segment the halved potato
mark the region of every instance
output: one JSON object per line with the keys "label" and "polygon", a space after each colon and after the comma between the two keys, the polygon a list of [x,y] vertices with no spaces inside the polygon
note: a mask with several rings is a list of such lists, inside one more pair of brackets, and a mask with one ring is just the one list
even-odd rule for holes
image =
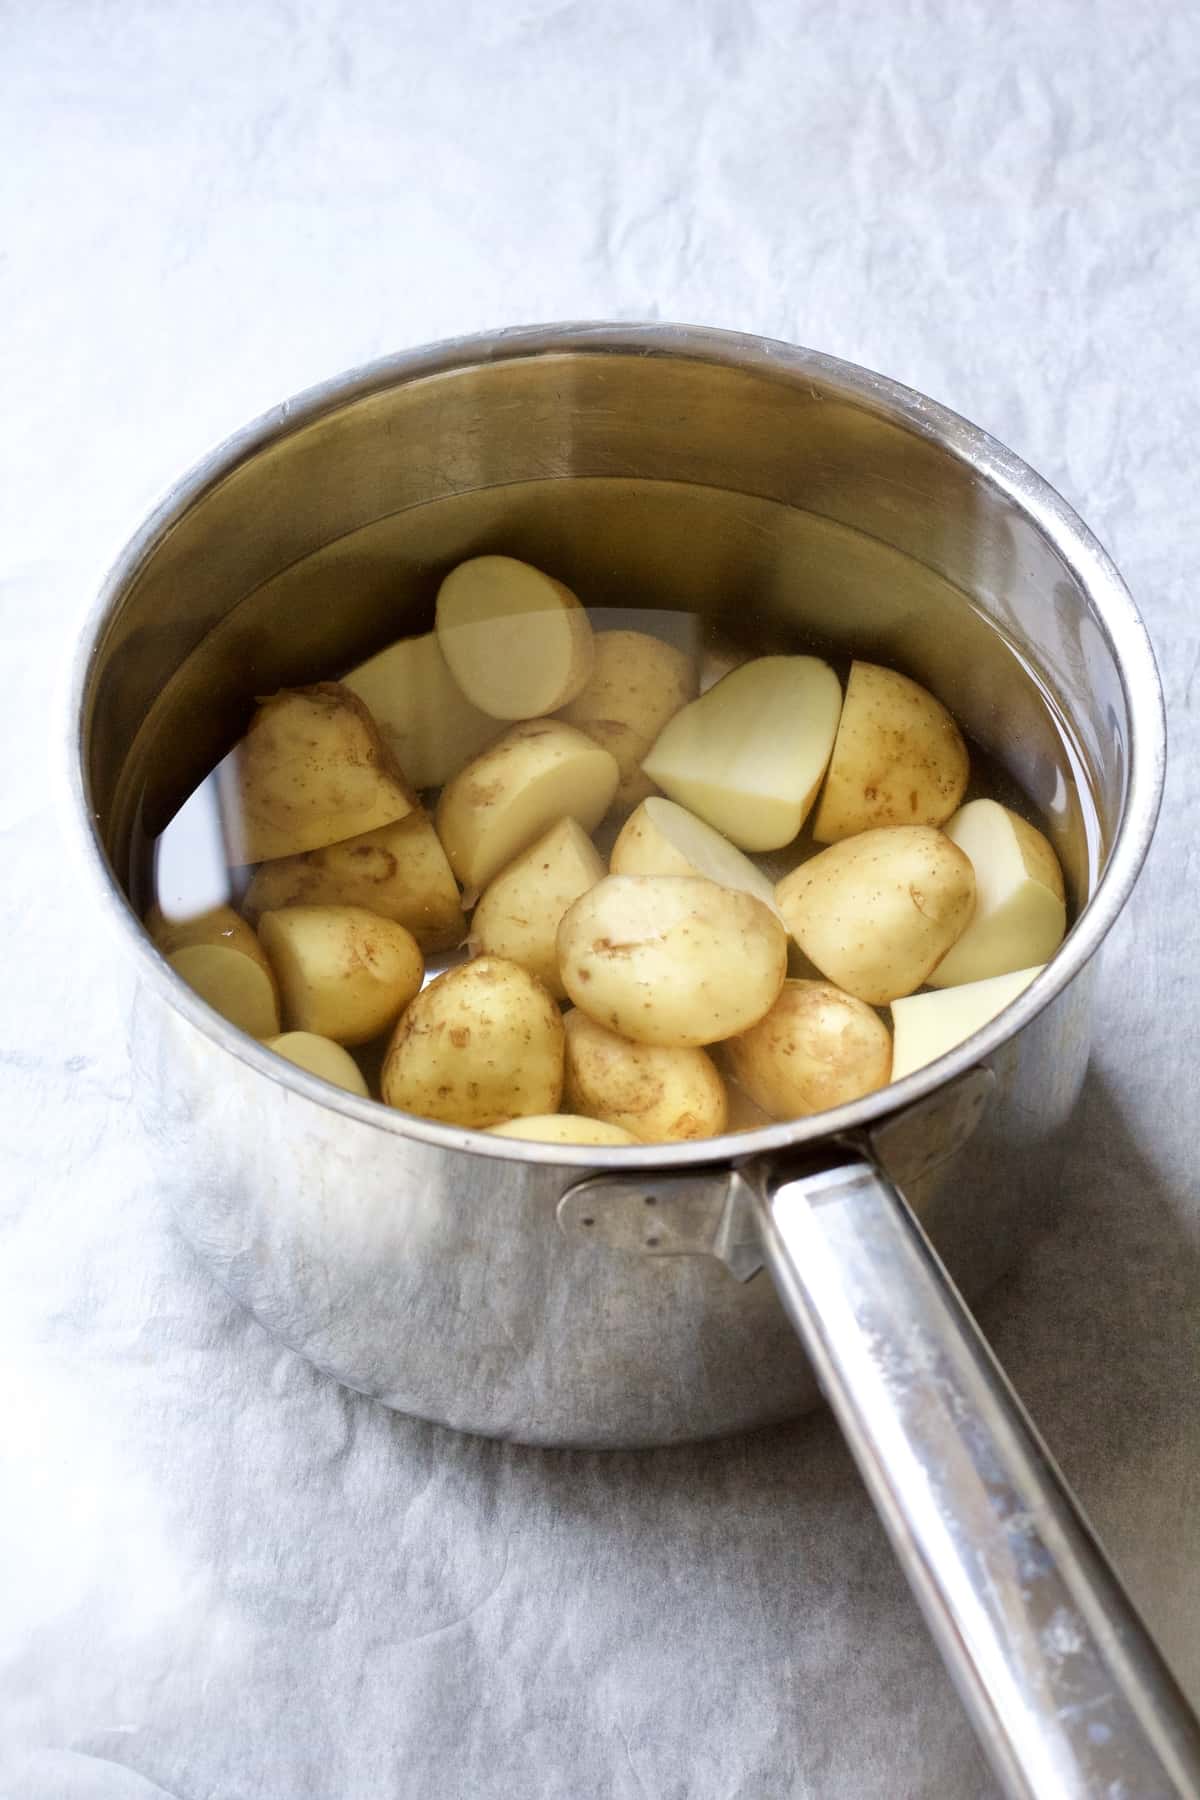
{"label": "halved potato", "polygon": [[441,787],[474,755],[500,735],[501,725],[470,702],[451,675],[435,631],[400,640],[350,671],[341,682],[362,700],[408,781],[417,789]]}
{"label": "halved potato", "polygon": [[586,832],[595,828],[608,810],[620,776],[616,759],[575,728],[555,719],[537,719],[515,725],[495,744],[472,760],[443,790],[436,813],[436,828],[454,873],[466,889],[478,891],[554,823],[565,816],[574,817]]}
{"label": "halved potato", "polygon": [[758,1024],[724,1045],[733,1076],[757,1104],[777,1120],[806,1116],[849,1102],[886,1085],[890,1076],[892,1049],[889,1032],[872,1008],[827,982],[788,979],[772,1009]]}
{"label": "halved potato", "polygon": [[1016,813],[992,800],[978,799],[961,808],[944,827],[947,836],[968,855],[976,875],[976,910],[966,930],[929,975],[929,984],[942,989],[1045,963],[1063,940],[1067,920],[1063,876],[1054,851],[1045,836]]}
{"label": "halved potato", "polygon": [[655,790],[640,765],[666,723],[697,693],[697,669],[694,657],[656,637],[636,630],[615,629],[601,632],[594,637],[594,662],[591,676],[583,689],[560,715],[614,755],[621,772],[614,805],[626,813]]}
{"label": "halved potato", "polygon": [[262,914],[258,934],[279,982],[288,1030],[313,1033],[347,1046],[365,1043],[388,1027],[419,991],[424,971],[423,957],[413,935],[400,925],[360,907],[341,905],[294,905]]}
{"label": "halved potato", "polygon": [[322,683],[307,688],[282,691],[260,702],[245,737],[219,770],[223,823],[230,862],[244,864],[305,852],[390,823],[409,814],[418,803],[359,698],[337,683]]}
{"label": "halved potato", "polygon": [[483,1130],[516,1118],[556,1113],[562,1096],[564,1032],[558,1008],[544,987],[518,965],[498,957],[482,957],[437,976],[414,1000],[397,1024],[383,1067],[381,1083],[383,1101],[399,1109],[447,1123]]}
{"label": "halved potato", "polygon": [[524,562],[502,555],[483,555],[460,564],[441,582],[436,605],[436,635],[448,666],[462,693],[479,709],[497,720],[534,719],[559,709],[581,692],[590,677],[593,663],[593,633],[586,613],[575,595],[561,583]]}
{"label": "halved potato", "polygon": [[148,908],[144,925],[156,946],[166,957],[188,946],[213,944],[236,950],[258,962],[268,971],[270,966],[252,927],[229,906],[222,904],[200,913],[178,918],[167,916],[157,903]]}
{"label": "halved potato", "polygon": [[264,963],[223,944],[203,943],[188,945],[168,954],[167,960],[176,973],[209,1005],[232,1024],[256,1038],[266,1038],[278,1033],[280,1024],[279,1005],[274,977]]}
{"label": "halved potato", "polygon": [[975,900],[975,879],[969,858],[941,832],[930,826],[875,829],[831,846],[797,868],[776,887],[776,899],[784,921],[804,953],[828,980],[869,1005],[882,1005],[920,987],[970,922]]}
{"label": "halved potato", "polygon": [[489,953],[514,961],[536,976],[558,1000],[566,997],[558,967],[557,926],[570,905],[606,875],[604,864],[587,834],[572,817],[556,823],[494,878],[483,894],[472,916],[470,942],[471,954]]}
{"label": "halved potato", "polygon": [[591,1117],[607,1121],[645,1143],[687,1141],[718,1135],[726,1129],[727,1103],[725,1085],[710,1056],[700,1048],[671,1048],[630,1042],[576,1009],[565,1014],[566,1050],[564,1094],[567,1105]]}
{"label": "halved potato", "polygon": [[643,761],[643,770],[656,785],[742,849],[760,851],[781,847],[796,836],[813,802],[833,746],[841,705],[841,686],[829,665],[812,656],[767,656],[740,666],[674,716]]}
{"label": "halved potato", "polygon": [[662,797],[652,796],[639,805],[622,828],[613,848],[610,864],[613,874],[700,876],[721,886],[749,893],[776,912],[773,882],[724,836],[678,804]]}
{"label": "halved potato", "polygon": [[926,689],[893,669],[857,660],[852,665],[837,735],[812,827],[817,843],[833,843],[870,829],[905,825],[941,825],[959,806],[969,778],[969,756],[958,726],[946,708]]}
{"label": "halved potato", "polygon": [[1016,999],[1041,971],[1041,965],[956,987],[902,998],[892,1003],[893,1037],[892,1079],[896,1081],[937,1059],[979,1030]]}
{"label": "halved potato", "polygon": [[330,1039],[307,1031],[292,1031],[264,1040],[265,1046],[284,1059],[314,1075],[363,1098],[370,1097],[367,1084],[355,1061],[343,1047]]}
{"label": "halved potato", "polygon": [[514,1119],[488,1128],[490,1134],[508,1138],[563,1144],[619,1147],[639,1144],[640,1140],[631,1133],[614,1124],[573,1114],[561,1113]]}
{"label": "halved potato", "polygon": [[782,987],[787,965],[787,935],[777,915],[749,895],[689,876],[608,876],[572,905],[559,926],[558,946],[561,975],[569,998],[592,1018],[634,1042],[672,1047],[704,1046],[746,1029],[768,1011]]}
{"label": "halved potato", "polygon": [[395,823],[298,856],[281,858],[262,864],[253,877],[243,903],[248,916],[255,920],[261,913],[296,904],[353,905],[404,925],[426,952],[454,947],[465,941],[466,927],[459,890],[438,836],[428,815],[420,807]]}

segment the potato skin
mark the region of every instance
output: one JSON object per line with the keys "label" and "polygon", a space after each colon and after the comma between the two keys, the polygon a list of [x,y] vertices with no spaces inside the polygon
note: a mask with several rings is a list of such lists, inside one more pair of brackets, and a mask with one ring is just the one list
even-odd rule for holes
{"label": "potato skin", "polygon": [[604,863],[593,844],[573,818],[562,819],[496,876],[480,899],[472,917],[470,943],[472,954],[490,953],[518,963],[541,981],[558,1000],[566,997],[558,968],[557,937],[558,923],[571,904],[605,875]]}
{"label": "potato skin", "polygon": [[449,970],[434,980],[413,1000],[395,1027],[382,1070],[382,1099],[393,1107],[444,1123],[484,1130],[514,1118],[557,1113],[563,1092],[564,1029],[558,1008],[542,984],[516,963],[489,955]]}
{"label": "potato skin", "polygon": [[769,1010],[782,987],[787,965],[787,937],[779,919],[751,895],[720,887],[702,878],[669,876],[609,876],[577,901],[563,917],[558,936],[560,971],[569,999],[591,1017],[634,1042],[672,1047],[700,1047],[746,1029]]}
{"label": "potato skin", "polygon": [[975,876],[969,858],[940,831],[930,826],[873,829],[829,847],[795,869],[777,885],[776,898],[782,917],[802,951],[829,981],[868,1005],[883,1005],[918,989],[969,923],[975,906]]}
{"label": "potato skin", "polygon": [[949,711],[924,687],[893,669],[857,660],[852,665],[837,735],[812,826],[816,842],[828,844],[874,828],[943,824],[958,808],[970,777],[969,757],[963,737]]}
{"label": "potato skin", "polygon": [[360,907],[295,905],[262,914],[258,935],[279,983],[287,1031],[304,1031],[347,1046],[365,1043],[388,1027],[419,990],[424,973],[423,957],[412,935],[404,927]]}
{"label": "potato skin", "polygon": [[711,1058],[700,1048],[673,1049],[629,1042],[576,1009],[566,1013],[565,1101],[573,1110],[618,1126],[643,1143],[686,1141],[719,1135],[726,1129],[728,1106],[725,1086]]}
{"label": "potato skin", "polygon": [[870,1007],[825,981],[788,980],[771,1011],[747,1032],[728,1041],[725,1050],[733,1076],[754,1102],[777,1121],[806,1116],[852,1101],[885,1085],[890,1075],[892,1049],[889,1031]]}
{"label": "potato skin", "polygon": [[694,658],[649,633],[620,629],[600,632],[595,635],[593,671],[584,689],[558,715],[587,734],[616,758],[621,773],[613,804],[614,812],[628,812],[658,789],[641,768],[641,762],[670,718],[698,693],[698,672]]}

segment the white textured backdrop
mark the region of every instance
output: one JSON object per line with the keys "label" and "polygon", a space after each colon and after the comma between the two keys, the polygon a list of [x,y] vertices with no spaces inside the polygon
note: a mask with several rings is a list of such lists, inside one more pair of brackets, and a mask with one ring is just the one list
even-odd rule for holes
{"label": "white textured backdrop", "polygon": [[790,338],[885,370],[988,426],[1061,487],[1115,553],[1156,635],[1172,712],[1174,762],[1153,866],[1116,935],[1062,1219],[983,1314],[992,1336],[1192,1694],[1200,1697],[1200,1218],[1196,1175],[1198,810],[1196,499],[1200,14],[1167,5],[958,0],[437,1],[213,0],[204,5],[0,0],[0,643],[3,653],[0,1119],[0,1726],[6,1800],[421,1800],[827,1800],[975,1800],[993,1789],[829,1421],[697,1450],[605,1457],[505,1450],[395,1418],[321,1380],[228,1304],[176,1240],[155,1198],[134,1123],[107,942],[58,847],[51,755],[63,665],[102,568],[169,481],[217,439],[286,393],[382,351],[497,324],[578,317],[699,321]]}

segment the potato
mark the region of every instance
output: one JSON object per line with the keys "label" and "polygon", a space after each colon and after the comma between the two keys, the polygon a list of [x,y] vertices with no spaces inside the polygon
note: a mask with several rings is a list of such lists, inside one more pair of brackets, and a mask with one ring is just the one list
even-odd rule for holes
{"label": "potato", "polygon": [[565,1014],[566,1054],[564,1094],[568,1107],[618,1126],[643,1143],[695,1140],[723,1133],[727,1124],[726,1088],[710,1056],[700,1048],[668,1048],[630,1042],[576,1009]]}
{"label": "potato", "polygon": [[879,1006],[919,988],[969,923],[975,903],[975,879],[969,858],[941,832],[928,825],[873,830],[829,847],[796,869],[777,885],[776,897],[783,919],[801,949],[829,981],[866,1003]]}
{"label": "potato", "polygon": [[728,1081],[726,1087],[728,1102],[728,1113],[725,1129],[726,1134],[741,1134],[769,1127],[778,1122],[761,1107],[735,1081]]}
{"label": "potato", "polygon": [[229,906],[224,904],[187,917],[169,918],[158,904],[150,906],[145,919],[145,926],[157,948],[167,957],[188,946],[210,944],[236,950],[258,962],[268,971],[270,966],[252,927]]}
{"label": "potato", "polygon": [[368,1087],[357,1065],[346,1050],[328,1038],[304,1031],[294,1031],[265,1039],[265,1046],[284,1059],[314,1075],[363,1098],[369,1097]]}
{"label": "potato", "polygon": [[223,821],[229,859],[237,865],[305,852],[390,823],[412,812],[418,803],[359,698],[337,683],[323,683],[307,688],[283,691],[259,703],[247,733],[219,771]]}
{"label": "potato", "polygon": [[557,999],[566,998],[558,967],[557,928],[568,907],[606,875],[604,864],[589,838],[572,817],[560,820],[495,877],[484,892],[473,914],[469,941],[472,954],[489,953],[515,961],[540,980]]}
{"label": "potato", "polygon": [[608,810],[620,776],[616,760],[583,733],[559,720],[537,719],[513,726],[498,742],[472,760],[444,789],[436,813],[437,830],[454,874],[467,889],[478,891],[560,818],[573,816],[586,832],[595,828]]}
{"label": "potato", "polygon": [[679,1048],[709,1044],[746,1029],[768,1011],[782,987],[787,965],[787,936],[777,916],[755,898],[695,877],[609,875],[572,905],[560,924],[558,938],[560,970],[569,998],[589,1016],[635,1042]]}
{"label": "potato", "polygon": [[893,1036],[892,1081],[897,1081],[942,1056],[987,1024],[1015,999],[1041,971],[1041,965],[952,988],[899,999],[892,1004]]}
{"label": "potato", "polygon": [[424,971],[422,955],[414,938],[403,926],[360,907],[344,905],[295,905],[262,913],[258,934],[279,982],[287,1028],[329,1038],[345,1046],[365,1043],[389,1026],[420,989]]}
{"label": "potato", "polygon": [[451,969],[431,982],[407,1009],[396,1028],[382,1069],[382,1099],[392,1107],[451,1124],[482,1130],[515,1118],[556,1113],[562,1096],[564,1033],[560,1012],[544,987],[516,963],[490,955]]}
{"label": "potato", "polygon": [[613,805],[626,813],[655,790],[640,765],[669,719],[698,692],[696,661],[680,649],[646,633],[633,630],[608,630],[595,635],[593,672],[587,684],[559,715],[615,755],[621,775]]}
{"label": "potato", "polygon": [[426,952],[451,948],[465,941],[466,927],[459,890],[430,818],[420,807],[400,821],[297,856],[277,859],[260,865],[242,902],[249,917],[294,904],[350,905],[364,908],[404,926]]}
{"label": "potato", "polygon": [[974,869],[977,893],[975,913],[963,934],[928,977],[931,986],[942,988],[981,980],[1046,962],[1063,940],[1067,920],[1063,876],[1054,851],[1044,835],[1018,815],[994,801],[980,798],[960,809],[945,825],[945,834],[967,854]]}
{"label": "potato", "polygon": [[840,721],[821,797],[814,817],[813,835],[818,843],[830,844],[869,829],[905,825],[941,825],[959,806],[969,778],[969,755],[956,723],[942,703],[920,685],[895,670],[856,660],[852,665]]}
{"label": "potato", "polygon": [[400,640],[344,675],[342,683],[362,700],[409,783],[417,789],[442,787],[469,759],[497,737],[502,727],[494,718],[478,710],[462,692],[449,670],[435,632]]}
{"label": "potato", "polygon": [[773,883],[741,852],[716,830],[674,802],[654,795],[643,802],[627,820],[615,842],[610,861],[613,874],[686,875],[702,877],[724,887],[747,892],[776,912]]}
{"label": "potato", "polygon": [[636,1145],[641,1141],[631,1133],[617,1125],[573,1114],[555,1114],[516,1119],[489,1128],[490,1134],[508,1138],[577,1145],[620,1146]]}
{"label": "potato", "polygon": [[593,670],[593,633],[588,617],[575,595],[561,583],[525,563],[503,555],[483,555],[459,564],[441,583],[436,604],[436,633],[445,660],[462,693],[479,709],[497,720],[534,719],[563,707],[583,690]]}
{"label": "potato", "polygon": [[278,1032],[280,1025],[278,997],[274,978],[262,962],[225,945],[208,943],[187,945],[169,954],[167,960],[176,973],[209,1005],[224,1018],[253,1037],[266,1038]]}
{"label": "potato", "polygon": [[812,656],[767,656],[743,664],[674,716],[643,761],[643,769],[655,784],[742,849],[760,851],[781,847],[795,838],[815,798],[837,731],[842,696],[837,677],[827,664]]}
{"label": "potato", "polygon": [[827,982],[788,979],[770,1012],[748,1031],[728,1041],[725,1050],[734,1078],[758,1105],[778,1120],[802,1117],[852,1101],[885,1085],[891,1073],[891,1040],[886,1027],[870,1007]]}

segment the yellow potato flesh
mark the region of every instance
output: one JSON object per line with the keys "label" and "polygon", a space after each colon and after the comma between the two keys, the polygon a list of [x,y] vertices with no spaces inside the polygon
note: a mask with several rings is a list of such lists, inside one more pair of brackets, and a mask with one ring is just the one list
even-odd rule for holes
{"label": "yellow potato flesh", "polygon": [[511,557],[486,555],[461,563],[442,581],[436,602],[436,633],[448,667],[463,694],[483,712],[499,720],[531,719],[555,711],[574,699],[588,681],[593,666],[593,636],[588,616],[571,590],[544,573]]}
{"label": "yellow potato flesh", "polygon": [[758,1105],[777,1120],[806,1116],[852,1101],[885,1085],[890,1075],[892,1048],[888,1030],[870,1007],[826,982],[789,979],[768,1015],[747,1032],[729,1041],[725,1049],[734,1078]]}
{"label": "yellow potato flesh", "polygon": [[834,742],[841,705],[841,689],[833,669],[815,657],[771,655],[743,664],[674,716],[643,761],[643,770],[660,789],[744,850],[763,851],[781,847],[795,838],[814,800]]}
{"label": "yellow potato flesh", "polygon": [[266,1038],[279,1032],[279,1008],[274,979],[262,962],[221,944],[192,944],[169,954],[167,960],[176,973],[212,1008],[232,1024],[256,1038]]}
{"label": "yellow potato flesh", "polygon": [[1037,966],[977,982],[899,999],[892,1003],[893,1039],[892,1079],[897,1081],[946,1054],[992,1020],[1018,997],[1041,971]]}
{"label": "yellow potato flesh", "polygon": [[654,795],[643,802],[627,820],[615,842],[610,861],[613,874],[678,875],[701,877],[724,887],[746,892],[776,912],[773,882],[719,832],[675,802]]}
{"label": "yellow potato flesh", "polygon": [[325,1037],[303,1031],[294,1031],[266,1039],[265,1046],[284,1059],[314,1075],[363,1098],[370,1097],[367,1084],[354,1060],[342,1046]]}
{"label": "yellow potato flesh", "polygon": [[166,956],[189,946],[211,944],[239,951],[269,970],[269,965],[251,926],[228,905],[220,905],[204,912],[181,917],[170,917],[157,905],[152,905],[146,915],[145,926],[157,948]]}
{"label": "yellow potato flesh", "polygon": [[219,780],[224,828],[230,862],[244,864],[305,852],[390,823],[407,815],[418,804],[359,698],[336,683],[327,683],[303,689],[284,691],[260,703],[244,739],[221,767]]}
{"label": "yellow potato flesh", "polygon": [[640,1140],[631,1133],[614,1124],[573,1114],[556,1114],[515,1119],[500,1125],[489,1127],[490,1134],[507,1138],[562,1144],[620,1147],[639,1144]]}
{"label": "yellow potato flesh", "polygon": [[562,819],[504,869],[487,887],[472,916],[470,943],[473,954],[489,953],[515,961],[540,980],[557,999],[566,998],[558,967],[557,926],[571,904],[606,875],[604,864],[590,839],[574,819]]}
{"label": "yellow potato flesh", "polygon": [[295,857],[280,858],[259,866],[243,901],[249,917],[294,904],[357,905],[406,927],[425,951],[453,948],[465,941],[466,927],[459,890],[430,818],[419,808],[395,823]]}
{"label": "yellow potato flesh", "polygon": [[970,857],[976,878],[977,904],[969,926],[928,977],[931,986],[944,989],[1045,963],[1065,936],[1067,918],[1063,877],[1053,850],[1045,836],[1009,809],[991,800],[979,799],[960,809],[944,827],[947,836]]}
{"label": "yellow potato flesh", "polygon": [[728,1107],[725,1085],[710,1056],[700,1048],[669,1048],[632,1043],[575,1009],[565,1015],[566,1051],[564,1096],[569,1107],[619,1127],[644,1143],[687,1141],[721,1134],[726,1128]]}
{"label": "yellow potato flesh", "polygon": [[696,660],[676,647],[646,633],[633,630],[608,630],[595,635],[593,672],[585,687],[560,715],[615,756],[621,773],[613,805],[626,813],[655,790],[640,765],[665,725],[697,692]]}
{"label": "yellow potato flesh", "polygon": [[960,732],[948,710],[922,686],[894,670],[858,660],[852,666],[838,730],[813,825],[813,836],[818,843],[833,843],[870,829],[907,825],[941,825],[959,806],[969,778],[969,757]]}
{"label": "yellow potato flesh", "polygon": [[258,934],[278,980],[288,1030],[313,1033],[347,1046],[365,1043],[391,1025],[420,989],[425,965],[413,935],[396,923],[356,906],[295,905],[262,914]]}
{"label": "yellow potato flesh", "polygon": [[398,641],[346,674],[341,682],[363,701],[409,783],[417,789],[440,787],[501,732],[502,725],[469,702],[453,678],[434,632]]}
{"label": "yellow potato flesh", "polygon": [[538,719],[514,726],[495,744],[471,761],[444,789],[436,813],[437,830],[452,870],[467,890],[479,891],[556,821],[571,815],[586,832],[595,829],[608,810],[620,775],[615,759],[580,731],[557,720]]}
{"label": "yellow potato flesh", "polygon": [[869,1005],[882,1005],[919,988],[969,923],[974,906],[975,882],[970,860],[945,834],[931,827],[899,827],[866,832],[824,850],[784,878],[775,891],[781,915],[801,950],[828,980]]}

